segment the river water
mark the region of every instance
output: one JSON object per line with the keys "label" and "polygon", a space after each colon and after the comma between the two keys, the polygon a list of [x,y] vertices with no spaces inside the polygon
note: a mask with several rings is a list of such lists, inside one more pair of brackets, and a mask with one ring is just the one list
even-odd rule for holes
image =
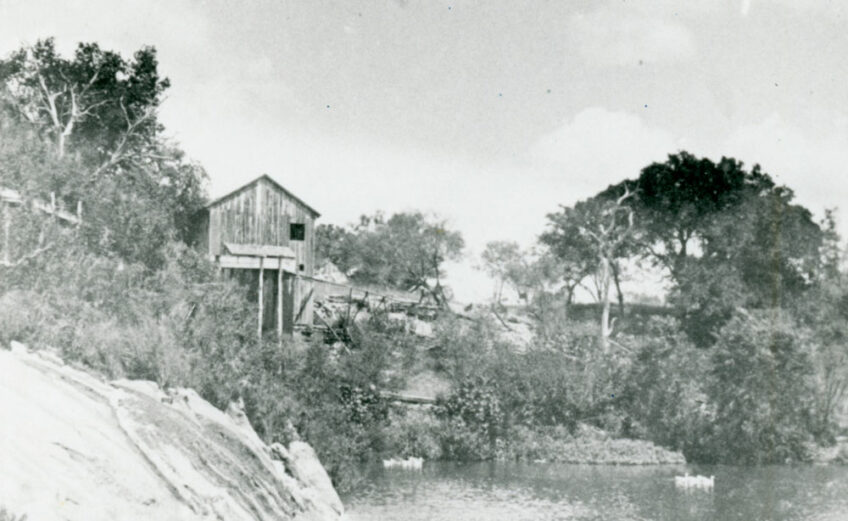
{"label": "river water", "polygon": [[[495,463],[461,464],[427,462],[420,471],[372,469],[363,485],[344,498],[348,520],[353,521],[416,521],[420,520],[483,521],[557,520],[780,521],[797,520],[848,521],[848,466],[773,466],[761,467],[699,466],[633,467],[554,464],[515,464]],[[685,473],[716,476],[713,491],[676,489],[673,477]]]}

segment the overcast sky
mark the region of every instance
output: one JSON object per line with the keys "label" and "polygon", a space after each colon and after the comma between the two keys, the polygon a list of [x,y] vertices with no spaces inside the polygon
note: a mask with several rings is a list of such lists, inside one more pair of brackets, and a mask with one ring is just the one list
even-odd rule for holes
{"label": "overcast sky", "polygon": [[488,296],[492,287],[470,268],[487,240],[510,239],[529,245],[544,228],[545,214],[592,194],[681,149],[716,159],[725,154],[755,164],[795,190],[798,200],[821,215],[823,208],[843,206],[839,224],[848,231],[848,36],[845,3],[837,0],[670,0],[440,1],[430,0],[334,1],[168,1],[66,0],[52,2],[0,0],[0,52],[4,54],[42,37],[55,36],[60,48],[69,52],[78,41],[93,41],[127,55],[145,44],[158,48],[161,72],[173,81],[160,115],[170,135],[210,173],[212,195],[218,195],[266,172],[323,213],[322,222],[345,224],[363,213],[417,209],[438,213],[463,233],[468,244],[467,261],[451,270],[453,285],[462,299]]}

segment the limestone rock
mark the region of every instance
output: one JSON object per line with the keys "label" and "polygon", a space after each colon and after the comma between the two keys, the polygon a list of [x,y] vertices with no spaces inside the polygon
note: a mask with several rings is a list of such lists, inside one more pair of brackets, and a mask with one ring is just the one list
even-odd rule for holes
{"label": "limestone rock", "polygon": [[182,389],[164,392],[151,382],[125,381],[108,382],[36,353],[0,351],[0,505],[29,519],[82,521],[155,519],[172,520],[340,520],[342,504],[310,446],[298,441],[285,448],[287,458],[278,457],[263,443],[243,417],[218,410],[192,390]]}

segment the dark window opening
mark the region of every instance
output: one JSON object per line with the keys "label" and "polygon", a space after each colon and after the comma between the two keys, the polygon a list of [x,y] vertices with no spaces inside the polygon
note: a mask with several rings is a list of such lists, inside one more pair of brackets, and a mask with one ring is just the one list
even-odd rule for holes
{"label": "dark window opening", "polygon": [[303,264],[299,264],[299,270],[301,271],[305,271],[305,265]]}
{"label": "dark window opening", "polygon": [[305,224],[299,223],[290,223],[290,240],[297,241],[301,241],[305,240]]}

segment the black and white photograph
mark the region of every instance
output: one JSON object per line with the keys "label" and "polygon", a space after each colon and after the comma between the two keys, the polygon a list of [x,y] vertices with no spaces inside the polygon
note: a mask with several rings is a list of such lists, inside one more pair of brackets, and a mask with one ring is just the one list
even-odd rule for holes
{"label": "black and white photograph", "polygon": [[827,0],[0,0],[0,521],[848,521],[848,2]]}

